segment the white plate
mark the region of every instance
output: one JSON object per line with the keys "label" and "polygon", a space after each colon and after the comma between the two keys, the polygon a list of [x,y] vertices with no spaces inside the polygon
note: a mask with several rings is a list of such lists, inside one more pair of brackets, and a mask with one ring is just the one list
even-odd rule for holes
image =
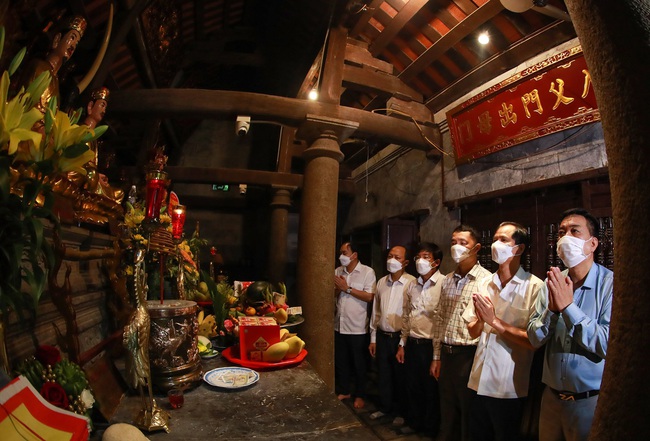
{"label": "white plate", "polygon": [[259,374],[255,371],[247,368],[239,367],[224,367],[213,369],[204,374],[203,378],[205,382],[213,386],[230,389],[237,389],[246,387],[256,383],[259,379]]}

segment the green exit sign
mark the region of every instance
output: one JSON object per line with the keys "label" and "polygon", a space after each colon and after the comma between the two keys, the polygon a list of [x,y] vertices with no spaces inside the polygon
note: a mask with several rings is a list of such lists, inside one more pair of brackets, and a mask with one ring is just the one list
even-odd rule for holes
{"label": "green exit sign", "polygon": [[229,186],[228,184],[222,185],[213,184],[212,186],[212,190],[215,191],[221,191],[225,192],[229,191]]}

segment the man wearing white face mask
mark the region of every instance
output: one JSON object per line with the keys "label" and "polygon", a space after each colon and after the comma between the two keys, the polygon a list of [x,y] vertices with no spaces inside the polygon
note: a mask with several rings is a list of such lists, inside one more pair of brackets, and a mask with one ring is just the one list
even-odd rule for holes
{"label": "man wearing white face mask", "polygon": [[561,271],[554,266],[547,273],[548,296],[539,296],[536,306],[536,311],[528,326],[528,337],[535,348],[546,344],[542,381],[547,385],[542,397],[539,426],[539,441],[572,441],[587,440],[596,407],[607,352],[613,293],[613,272],[594,262],[594,254],[598,246],[599,222],[585,209],[572,209],[564,213],[558,231],[557,252],[569,270]]}
{"label": "man wearing white face mask", "polygon": [[430,367],[433,359],[435,323],[439,318],[437,309],[440,297],[441,287],[444,276],[438,269],[444,254],[436,244],[426,242],[419,245],[419,250],[416,256],[416,267],[419,277],[407,286],[404,301],[401,338],[396,356],[398,362],[403,363],[405,368],[408,405],[406,416],[407,427],[401,430],[404,435],[414,431],[422,432],[434,438],[437,432],[440,418],[439,414],[437,381],[430,375]]}
{"label": "man wearing white face mask", "polygon": [[404,271],[409,262],[406,258],[406,248],[402,246],[395,246],[390,249],[387,258],[387,270],[389,274],[379,280],[377,284],[370,323],[370,340],[369,351],[371,356],[376,359],[378,374],[379,398],[380,396],[379,410],[370,415],[370,419],[377,419],[394,412],[395,422],[399,423],[404,412],[406,403],[403,383],[405,379],[402,365],[398,363],[395,356],[400,339],[405,291],[406,286],[416,278]]}
{"label": "man wearing white face mask", "polygon": [[478,339],[470,335],[462,314],[472,300],[472,294],[478,292],[484,280],[492,274],[478,263],[478,252],[480,248],[479,234],[472,226],[460,225],[452,232],[451,249],[452,257],[457,264],[455,271],[447,275],[443,281],[439,309],[441,319],[435,330],[435,338],[437,342],[431,367],[431,372],[439,380],[441,419],[440,441],[470,441],[469,417],[471,404],[475,394],[467,385]]}
{"label": "man wearing white face mask", "polygon": [[502,222],[495,233],[492,247],[492,260],[499,264],[499,268],[482,291],[473,294],[472,301],[462,315],[472,337],[480,337],[467,386],[478,393],[472,404],[470,415],[471,439],[475,441],[507,441],[520,439],[520,427],[525,398],[528,394],[529,378],[534,351],[526,332],[529,321],[534,313],[537,297],[545,295],[545,286],[542,280],[523,270],[520,265],[522,255],[530,243],[528,232],[522,225],[512,222]]}
{"label": "man wearing white face mask", "polygon": [[351,398],[352,377],[355,377],[354,407],[359,409],[365,407],[365,396],[367,372],[368,322],[368,306],[373,301],[376,280],[375,273],[373,269],[359,262],[358,255],[351,243],[347,242],[341,246],[339,260],[341,264],[335,271],[334,281],[336,302],[335,329],[335,387],[340,400]]}

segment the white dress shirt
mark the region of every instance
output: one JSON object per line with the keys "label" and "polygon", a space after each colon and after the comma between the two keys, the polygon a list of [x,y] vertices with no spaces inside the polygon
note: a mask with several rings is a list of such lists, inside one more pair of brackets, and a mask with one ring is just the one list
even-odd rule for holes
{"label": "white dress shirt", "polygon": [[[335,327],[335,331],[345,334],[364,334],[368,332],[368,317],[369,303],[359,299],[341,290],[338,297],[336,306]],[[347,283],[351,288],[365,292],[374,293],[375,289],[376,279],[374,270],[370,267],[362,264],[358,262],[354,269],[349,274],[345,267],[339,266],[335,271],[336,276],[343,275],[346,279]]]}
{"label": "white dress shirt", "polygon": [[[485,324],[479,340],[468,384],[469,388],[475,390],[478,394],[495,398],[520,398],[528,395],[529,377],[534,351],[511,342],[498,335],[490,325]],[[525,330],[535,311],[535,304],[539,295],[545,295],[546,286],[542,280],[520,268],[515,275],[506,285],[502,286],[498,274],[494,274],[488,285],[480,293],[489,297],[495,308],[496,317],[513,326]],[[471,300],[463,314],[463,319],[469,324],[477,318],[473,304]]]}
{"label": "white dress shirt", "polygon": [[409,282],[415,280],[415,277],[405,272],[400,277],[397,281],[393,281],[390,274],[377,281],[376,292],[373,302],[373,311],[370,322],[371,338],[370,343],[376,343],[376,331],[379,329],[388,332],[401,332],[402,328],[402,317],[404,306],[405,290]]}
{"label": "white dress shirt", "polygon": [[400,346],[406,346],[408,337],[427,339],[433,339],[434,335],[434,327],[439,319],[438,308],[442,284],[442,280],[446,277],[437,270],[428,280],[423,282],[422,277],[419,277],[408,285],[406,292],[406,303],[404,309],[402,330]]}

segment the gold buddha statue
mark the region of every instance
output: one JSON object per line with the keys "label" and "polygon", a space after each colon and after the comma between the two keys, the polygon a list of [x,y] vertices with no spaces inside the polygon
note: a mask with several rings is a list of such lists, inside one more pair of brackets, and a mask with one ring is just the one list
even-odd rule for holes
{"label": "gold buddha statue", "polygon": [[[124,190],[109,185],[108,178],[103,174],[98,172],[97,168],[98,160],[98,140],[88,142],[87,146],[94,154],[94,159],[83,165],[86,172],[85,176],[79,173],[73,171],[66,174],[67,179],[79,188],[82,188],[90,193],[101,195],[120,204],[124,196]],[[87,115],[83,122],[88,128],[95,129],[104,117],[108,106],[108,101],[110,93],[109,89],[105,87],[101,87],[93,90],[86,108]]]}
{"label": "gold buddha statue", "polygon": [[[63,22],[53,39],[50,47],[44,59],[38,58],[31,59],[26,66],[24,71],[20,76],[20,80],[17,84],[26,87],[44,71],[49,71],[51,75],[51,82],[41,96],[39,101],[36,106],[44,115],[47,104],[52,97],[56,97],[60,106],[59,80],[58,74],[63,64],[70,59],[75,51],[80,40],[82,38],[87,26],[86,20],[80,16],[73,16]],[[41,120],[35,124],[34,129],[40,132],[43,131],[44,122]]]}

